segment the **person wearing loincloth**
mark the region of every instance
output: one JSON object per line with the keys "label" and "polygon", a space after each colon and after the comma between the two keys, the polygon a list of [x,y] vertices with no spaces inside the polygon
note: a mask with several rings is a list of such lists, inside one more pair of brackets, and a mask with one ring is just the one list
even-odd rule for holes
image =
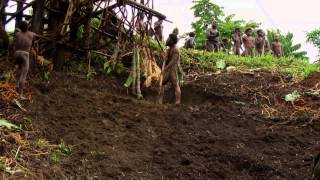
{"label": "person wearing loincloth", "polygon": [[17,86],[19,97],[22,101],[26,99],[23,94],[24,85],[26,80],[29,69],[29,53],[31,49],[33,40],[34,36],[35,38],[35,33],[28,31],[28,26],[27,22],[23,21],[19,24],[19,29],[17,29],[15,41],[14,46],[14,55],[15,63],[18,65],[17,80],[18,81]]}
{"label": "person wearing loincloth", "polygon": [[[176,34],[170,34],[168,39],[166,43],[166,46],[170,46],[167,52],[167,59],[165,68],[163,74],[163,85],[167,85],[166,84],[170,81],[175,90],[175,95],[176,101],[175,99],[175,104],[178,105],[181,103],[181,92],[178,75],[178,69],[180,62],[180,56],[178,48],[177,49],[176,45],[178,41],[178,38]],[[161,104],[163,100],[164,90],[164,86],[162,86],[162,87],[160,91],[160,97],[159,101]]]}

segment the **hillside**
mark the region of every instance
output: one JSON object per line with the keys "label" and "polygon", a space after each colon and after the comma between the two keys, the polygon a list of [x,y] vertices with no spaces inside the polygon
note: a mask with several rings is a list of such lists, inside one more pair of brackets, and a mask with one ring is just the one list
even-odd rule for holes
{"label": "hillside", "polygon": [[[30,90],[32,94],[32,102],[22,103],[28,112],[13,111],[21,118],[28,117],[32,120],[32,131],[38,133],[32,134],[27,130],[20,132],[22,138],[34,143],[43,139],[54,145],[32,146],[39,155],[21,157],[26,164],[28,171],[4,176],[14,178],[24,177],[46,179],[59,179],[63,178],[74,179],[82,178],[87,179],[260,179],[310,179],[313,162],[312,148],[317,144],[320,133],[319,110],[319,97],[315,95],[307,95],[310,90],[319,88],[319,74],[315,73],[312,77],[299,82],[294,81],[285,75],[261,71],[222,72],[218,74],[191,66],[186,76],[186,82],[182,89],[182,106],[172,106],[173,93],[166,91],[166,103],[162,105],[155,104],[156,93],[155,89],[143,89],[144,100],[135,100],[123,86],[125,79],[112,76],[98,75],[90,81],[80,75],[64,72],[51,74],[49,83],[38,76],[30,77]],[[62,143],[71,148],[71,154],[61,156],[57,161],[52,161],[53,151],[41,154],[40,150],[44,151],[51,146]],[[284,96],[295,90],[305,94],[292,104],[284,100]],[[8,116],[2,111],[2,117],[17,123],[21,123],[16,116]],[[11,140],[11,146],[18,147],[18,142]],[[21,155],[30,150],[21,148]],[[1,151],[2,155],[7,155],[8,151]],[[19,166],[13,167],[17,170],[23,170]]]}

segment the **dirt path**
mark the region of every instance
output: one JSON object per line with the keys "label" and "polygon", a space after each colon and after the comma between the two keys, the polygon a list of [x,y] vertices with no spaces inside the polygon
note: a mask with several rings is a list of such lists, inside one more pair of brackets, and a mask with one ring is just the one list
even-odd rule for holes
{"label": "dirt path", "polygon": [[[295,179],[299,180],[311,178],[312,159],[310,148],[319,142],[320,130],[319,117],[303,112],[295,114],[290,104],[286,104],[280,99],[293,88],[283,88],[281,79],[266,73],[259,73],[254,75],[232,74],[223,74],[216,76],[201,77],[196,80],[190,78],[188,83],[183,89],[183,97],[184,105],[177,107],[170,105],[156,105],[150,101],[138,101],[126,95],[126,91],[116,79],[108,78],[99,78],[89,81],[70,76],[55,74],[48,86],[42,83],[33,82],[34,102],[28,107],[36,125],[46,138],[53,142],[63,141],[73,146],[74,154],[62,162],[61,167],[57,174],[45,175],[49,178],[66,176],[71,179],[243,179]],[[287,121],[289,116],[295,120],[291,123],[279,124]],[[302,126],[311,119],[314,118],[313,124]],[[264,112],[264,104],[270,107],[269,112]],[[146,99],[152,100],[152,97],[147,95]],[[271,108],[279,110],[272,113]],[[167,99],[173,96],[169,94]]]}

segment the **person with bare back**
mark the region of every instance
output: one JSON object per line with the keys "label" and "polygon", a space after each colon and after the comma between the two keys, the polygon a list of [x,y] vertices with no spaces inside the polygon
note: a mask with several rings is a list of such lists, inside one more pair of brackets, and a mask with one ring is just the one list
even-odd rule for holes
{"label": "person with bare back", "polygon": [[254,55],[254,51],[253,51],[255,47],[255,40],[252,34],[252,30],[253,29],[249,28],[245,30],[245,36],[243,38],[243,42],[245,49],[243,55],[245,56],[249,56],[253,57]]}
{"label": "person with bare back", "polygon": [[232,33],[233,49],[233,53],[236,55],[241,55],[240,51],[242,47],[241,47],[243,42],[242,41],[241,32],[240,28],[236,28],[234,31],[233,35]]}
{"label": "person with bare back", "polygon": [[284,56],[283,51],[282,43],[280,41],[280,37],[277,33],[277,35],[275,35],[274,40],[272,44],[272,49],[273,55],[274,57],[279,58]]}
{"label": "person with bare back", "polygon": [[178,48],[176,47],[178,40],[178,38],[176,34],[170,34],[168,39],[166,42],[166,46],[170,46],[167,52],[167,58],[165,68],[163,74],[163,79],[162,83],[163,85],[160,90],[160,92],[159,103],[162,104],[163,103],[164,89],[164,85],[166,85],[170,81],[175,90],[175,104],[180,106],[181,102],[181,92],[178,75],[178,67],[180,63],[180,56]]}
{"label": "person with bare back", "polygon": [[195,49],[196,45],[195,38],[195,34],[194,32],[190,32],[189,34],[189,38],[187,38],[186,42],[185,40],[184,48],[189,49]]}
{"label": "person with bare back", "polygon": [[27,76],[29,69],[29,53],[31,49],[34,37],[36,36],[36,34],[30,31],[28,31],[28,26],[27,22],[23,21],[19,24],[19,29],[17,29],[15,41],[14,46],[14,56],[15,62],[18,66],[17,80],[18,82],[17,87],[19,95],[20,100],[24,100],[27,99],[23,96],[23,92],[24,86]]}
{"label": "person with bare back", "polygon": [[261,29],[260,28],[257,32],[257,36],[255,40],[255,43],[256,53],[261,56],[262,55],[266,54],[265,53],[269,51],[269,45],[267,39],[266,41],[265,32]]}
{"label": "person with bare back", "polygon": [[219,46],[220,41],[219,39],[219,35],[220,35],[217,29],[218,27],[217,21],[213,20],[211,26],[207,31],[207,32],[206,36],[207,34],[206,50],[210,52],[215,52],[219,51],[220,47]]}

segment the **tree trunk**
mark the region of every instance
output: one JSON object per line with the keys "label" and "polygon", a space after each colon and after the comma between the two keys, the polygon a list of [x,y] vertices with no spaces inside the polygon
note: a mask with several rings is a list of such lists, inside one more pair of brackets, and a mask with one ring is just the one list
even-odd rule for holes
{"label": "tree trunk", "polygon": [[[85,56],[88,61],[89,61],[88,66],[88,72],[90,69],[90,49],[90,42],[91,26],[91,16],[93,8],[93,6],[92,1],[89,1],[86,9],[87,13],[87,17],[88,16],[84,24],[84,34],[83,39],[85,51],[86,51]],[[88,73],[90,73],[89,71]]]}
{"label": "tree trunk", "polygon": [[33,8],[32,23],[32,31],[38,34],[42,34],[43,30],[43,24],[44,10],[45,0],[38,0],[33,4]]}
{"label": "tree trunk", "polygon": [[15,27],[17,28],[21,22],[23,17],[23,11],[21,12],[19,12],[22,8],[23,10],[23,6],[26,1],[27,0],[20,0],[22,1],[18,1],[17,4],[17,8],[16,12],[18,12],[20,13],[17,13],[16,20],[16,22]]}
{"label": "tree trunk", "polygon": [[6,17],[5,13],[5,9],[7,5],[8,1],[9,0],[1,0],[0,5],[0,29],[4,30],[5,28]]}
{"label": "tree trunk", "polygon": [[[55,41],[52,42],[50,50],[51,49],[53,50],[53,54],[49,55],[55,57],[53,58],[54,68],[55,70],[59,71],[63,69],[64,61],[64,48],[62,44],[58,42],[62,39],[59,34],[60,34],[58,28],[60,24],[61,24],[63,20],[63,16],[61,14],[51,11],[50,11],[48,20],[49,18],[48,30],[50,34],[55,34]],[[64,13],[64,10],[60,1],[55,0],[51,0],[50,3],[50,7],[51,9],[60,11],[60,13]]]}

